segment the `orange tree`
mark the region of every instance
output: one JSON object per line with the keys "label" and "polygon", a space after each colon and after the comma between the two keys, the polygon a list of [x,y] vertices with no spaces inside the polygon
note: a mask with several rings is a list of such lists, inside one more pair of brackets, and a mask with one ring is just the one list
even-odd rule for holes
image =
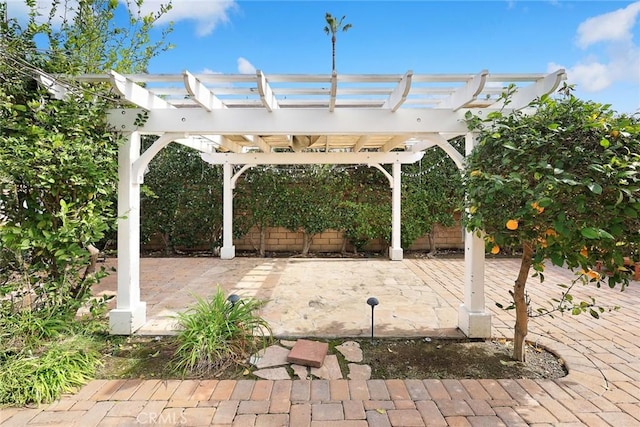
{"label": "orange tree", "polygon": [[[599,287],[604,283],[613,288],[620,283],[623,290],[630,280],[630,270],[625,267],[624,257],[638,260],[640,193],[639,189],[640,153],[640,124],[637,116],[616,115],[609,106],[581,100],[572,95],[570,87],[565,86],[559,99],[545,96],[530,105],[537,110],[532,115],[519,112],[508,115],[498,112],[490,113],[485,119],[467,113],[469,129],[477,133],[478,145],[467,159],[464,179],[467,193],[465,225],[471,231],[482,233],[488,250],[495,254],[505,247],[520,249],[522,253],[520,270],[511,294],[513,302],[508,308],[515,309],[514,360],[525,361],[524,343],[528,330],[528,320],[533,313],[524,287],[532,268],[542,282],[545,262],[567,267],[578,274],[575,282],[591,283]],[[550,311],[569,311],[574,314],[588,312],[596,319],[604,309],[592,301],[575,301],[569,293],[570,286],[562,285],[567,288],[551,310],[537,309],[535,314],[544,314]],[[608,274],[598,273],[598,265]],[[509,91],[504,96],[508,103]]]}

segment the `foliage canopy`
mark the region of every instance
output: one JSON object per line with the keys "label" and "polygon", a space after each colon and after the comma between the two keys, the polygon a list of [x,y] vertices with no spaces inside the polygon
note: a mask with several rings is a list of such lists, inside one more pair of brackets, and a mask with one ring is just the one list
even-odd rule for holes
{"label": "foliage canopy", "polygon": [[[536,113],[517,112],[509,115],[496,112],[483,119],[468,115],[470,129],[477,132],[478,145],[467,159],[465,177],[467,200],[466,228],[483,232],[488,251],[495,253],[506,247],[521,248],[523,255],[521,271],[512,294],[518,317],[516,324],[516,338],[524,339],[528,307],[523,289],[529,269],[533,267],[540,279],[544,279],[544,265],[549,259],[554,265],[565,266],[580,273],[585,282],[592,282],[599,286],[603,281],[612,287],[619,283],[626,287],[629,280],[629,269],[624,267],[624,256],[637,260],[640,240],[640,127],[637,117],[616,114],[608,106],[576,98],[566,86],[560,98],[545,96],[531,104]],[[588,311],[596,318],[602,310],[591,303],[571,303],[569,308],[575,313]],[[607,274],[601,274],[594,270],[601,265]]]}

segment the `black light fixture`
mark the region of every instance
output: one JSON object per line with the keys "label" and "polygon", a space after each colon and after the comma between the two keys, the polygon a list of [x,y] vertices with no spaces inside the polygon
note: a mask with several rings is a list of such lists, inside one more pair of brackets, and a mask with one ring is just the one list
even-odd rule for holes
{"label": "black light fixture", "polygon": [[232,294],[227,297],[227,301],[229,301],[230,302],[232,307],[240,300],[240,296],[236,294]]}
{"label": "black light fixture", "polygon": [[374,339],[374,309],[379,303],[378,299],[374,297],[371,297],[367,299],[366,303],[370,306],[371,306],[371,342],[373,345]]}

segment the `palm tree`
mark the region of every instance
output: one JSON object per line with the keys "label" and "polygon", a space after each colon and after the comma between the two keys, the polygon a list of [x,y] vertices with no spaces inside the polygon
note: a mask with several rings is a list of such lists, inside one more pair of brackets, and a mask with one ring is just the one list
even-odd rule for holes
{"label": "palm tree", "polygon": [[342,24],[347,16],[343,16],[339,20],[330,14],[332,13],[326,12],[325,19],[328,24],[324,27],[324,31],[327,35],[331,34],[332,48],[332,71],[336,71],[335,62],[335,55],[336,33],[340,31],[347,32],[352,26],[352,24]]}

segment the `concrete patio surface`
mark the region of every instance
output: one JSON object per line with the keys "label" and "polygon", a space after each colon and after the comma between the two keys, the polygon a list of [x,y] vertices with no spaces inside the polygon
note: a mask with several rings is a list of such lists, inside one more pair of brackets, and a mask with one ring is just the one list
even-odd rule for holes
{"label": "concrete patio surface", "polygon": [[[434,379],[398,380],[201,380],[97,380],[51,404],[33,408],[7,408],[0,410],[0,424],[9,426],[38,425],[118,426],[155,425],[318,426],[589,426],[640,426],[640,287],[636,281],[626,290],[577,286],[572,293],[576,299],[587,299],[592,294],[602,306],[620,306],[620,310],[603,314],[600,320],[568,314],[531,319],[528,339],[543,344],[562,358],[570,372],[566,377],[556,380],[442,380]],[[171,329],[171,314],[190,306],[194,294],[209,296],[219,285],[228,293],[269,300],[262,313],[278,336],[367,336],[370,332],[370,308],[365,302],[370,295],[381,300],[376,310],[376,334],[392,336],[457,336],[457,309],[463,297],[464,262],[460,259],[407,259],[395,262],[379,259],[272,259],[238,258],[226,261],[212,258],[142,259],[141,276],[142,300],[148,303],[148,321],[143,333],[162,334]],[[508,290],[516,277],[519,259],[489,259],[486,264],[487,309],[493,314],[493,337],[511,337],[514,320],[513,313],[497,309],[495,302],[508,303]],[[544,284],[529,278],[529,296],[535,308],[559,295],[558,283],[569,284],[574,276],[564,269],[547,266]],[[115,276],[103,282],[99,291],[115,291]]]}

